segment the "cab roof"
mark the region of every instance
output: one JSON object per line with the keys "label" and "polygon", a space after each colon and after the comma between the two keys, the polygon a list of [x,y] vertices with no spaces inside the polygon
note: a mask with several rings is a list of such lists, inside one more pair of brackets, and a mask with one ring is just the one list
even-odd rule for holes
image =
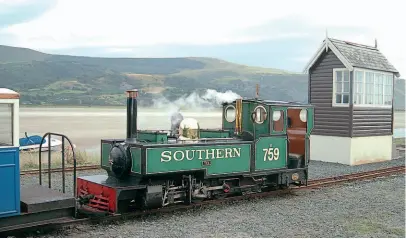
{"label": "cab roof", "polygon": [[[313,107],[313,105],[307,103],[297,102],[280,101],[268,100],[264,100],[252,98],[242,99],[243,102],[258,103],[267,105],[272,106],[277,106],[296,107]],[[235,100],[231,102],[229,103],[234,103],[237,101]],[[223,105],[230,104],[228,103],[224,103]]]}

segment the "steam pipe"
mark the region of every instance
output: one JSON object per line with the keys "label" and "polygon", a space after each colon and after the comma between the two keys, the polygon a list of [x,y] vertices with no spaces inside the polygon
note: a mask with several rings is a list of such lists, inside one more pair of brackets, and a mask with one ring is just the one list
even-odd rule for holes
{"label": "steam pipe", "polygon": [[236,118],[235,123],[236,121],[235,128],[235,132],[237,135],[241,134],[242,130],[242,98],[238,98],[240,99],[236,99]]}
{"label": "steam pipe", "polygon": [[137,140],[136,141],[137,135],[137,104],[138,90],[136,89],[132,89],[134,90],[130,90],[126,91],[127,99],[127,130],[126,141],[131,143],[135,143]]}

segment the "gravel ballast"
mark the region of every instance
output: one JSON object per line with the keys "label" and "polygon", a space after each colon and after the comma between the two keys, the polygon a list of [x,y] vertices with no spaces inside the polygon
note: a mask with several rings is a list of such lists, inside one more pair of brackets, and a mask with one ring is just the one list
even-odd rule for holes
{"label": "gravel ballast", "polygon": [[[41,236],[46,237],[403,237],[405,233],[405,179],[403,175],[367,181],[349,183],[342,186],[336,186],[313,191],[300,191],[297,196],[288,196],[241,202],[231,205],[212,206],[197,210],[157,216],[149,216],[143,219],[138,219],[103,225],[83,225]],[[352,166],[316,161],[311,161],[309,168],[309,178],[313,179],[378,169],[401,165],[405,165],[405,158],[390,161],[357,166]],[[38,176],[26,175],[21,177],[21,185],[38,185]],[[61,173],[53,173],[52,178],[52,188],[61,190]],[[101,174],[107,174],[104,170],[77,171],[77,176]],[[66,173],[66,185],[67,193],[72,193],[72,173]],[[48,175],[44,174],[43,179],[44,186],[47,186]]]}
{"label": "gravel ballast", "polygon": [[399,159],[395,159],[388,161],[373,163],[361,165],[351,166],[337,163],[333,163],[318,161],[310,161],[309,168],[309,179],[315,179],[335,176],[339,176],[339,175],[355,173],[368,171],[386,168],[397,166],[405,166],[405,157]]}
{"label": "gravel ballast", "polygon": [[240,202],[229,205],[210,206],[205,208],[155,216],[148,216],[142,219],[135,219],[107,224],[81,225],[40,236],[43,237],[135,237],[405,237],[405,187],[405,175],[398,175],[372,180],[349,183],[344,185],[325,188],[317,190],[304,190],[293,195]]}

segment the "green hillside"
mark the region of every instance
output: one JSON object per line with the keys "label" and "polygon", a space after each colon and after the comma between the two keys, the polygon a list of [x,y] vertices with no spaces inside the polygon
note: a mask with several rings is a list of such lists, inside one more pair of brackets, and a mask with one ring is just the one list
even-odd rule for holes
{"label": "green hillside", "polygon": [[[262,98],[278,100],[295,101],[307,101],[307,75],[299,74],[278,69],[254,67],[236,64],[213,58],[201,58],[197,57],[185,58],[105,58],[56,55],[47,54],[29,49],[4,46],[0,46],[0,87],[7,87],[21,92],[23,104],[85,105],[121,105],[125,103],[123,91],[130,88],[137,88],[141,90],[140,104],[149,105],[153,99],[163,96],[170,100],[176,99],[195,90],[202,91],[209,88],[221,91],[231,90],[243,96],[255,96],[255,84],[260,83],[260,94]],[[396,108],[404,108],[404,79],[403,87],[395,87]],[[397,84],[401,84],[400,80]]]}
{"label": "green hillside", "polygon": [[53,56],[47,54],[32,50],[31,49],[23,48],[12,47],[0,45],[0,63],[9,63],[13,62],[14,63],[20,62],[35,61],[33,60],[42,61],[44,60],[48,57]]}

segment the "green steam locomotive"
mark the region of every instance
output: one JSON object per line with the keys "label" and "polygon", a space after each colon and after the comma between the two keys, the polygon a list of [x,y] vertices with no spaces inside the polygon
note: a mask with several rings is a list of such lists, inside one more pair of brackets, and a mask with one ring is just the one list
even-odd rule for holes
{"label": "green steam locomotive", "polygon": [[203,200],[224,198],[228,196],[255,193],[276,188],[285,188],[291,185],[307,185],[308,175],[310,133],[313,128],[314,107],[308,104],[262,100],[257,98],[249,99],[238,99],[232,102],[224,103],[222,107],[222,129],[202,129],[194,118],[185,118],[178,112],[171,116],[171,129],[167,131],[137,130],[137,90],[127,91],[127,139],[101,139],[101,167],[107,171],[107,175],[98,175],[77,177],[77,197],[81,211],[104,213],[122,213],[134,209],[156,208],[181,203],[188,204]]}

